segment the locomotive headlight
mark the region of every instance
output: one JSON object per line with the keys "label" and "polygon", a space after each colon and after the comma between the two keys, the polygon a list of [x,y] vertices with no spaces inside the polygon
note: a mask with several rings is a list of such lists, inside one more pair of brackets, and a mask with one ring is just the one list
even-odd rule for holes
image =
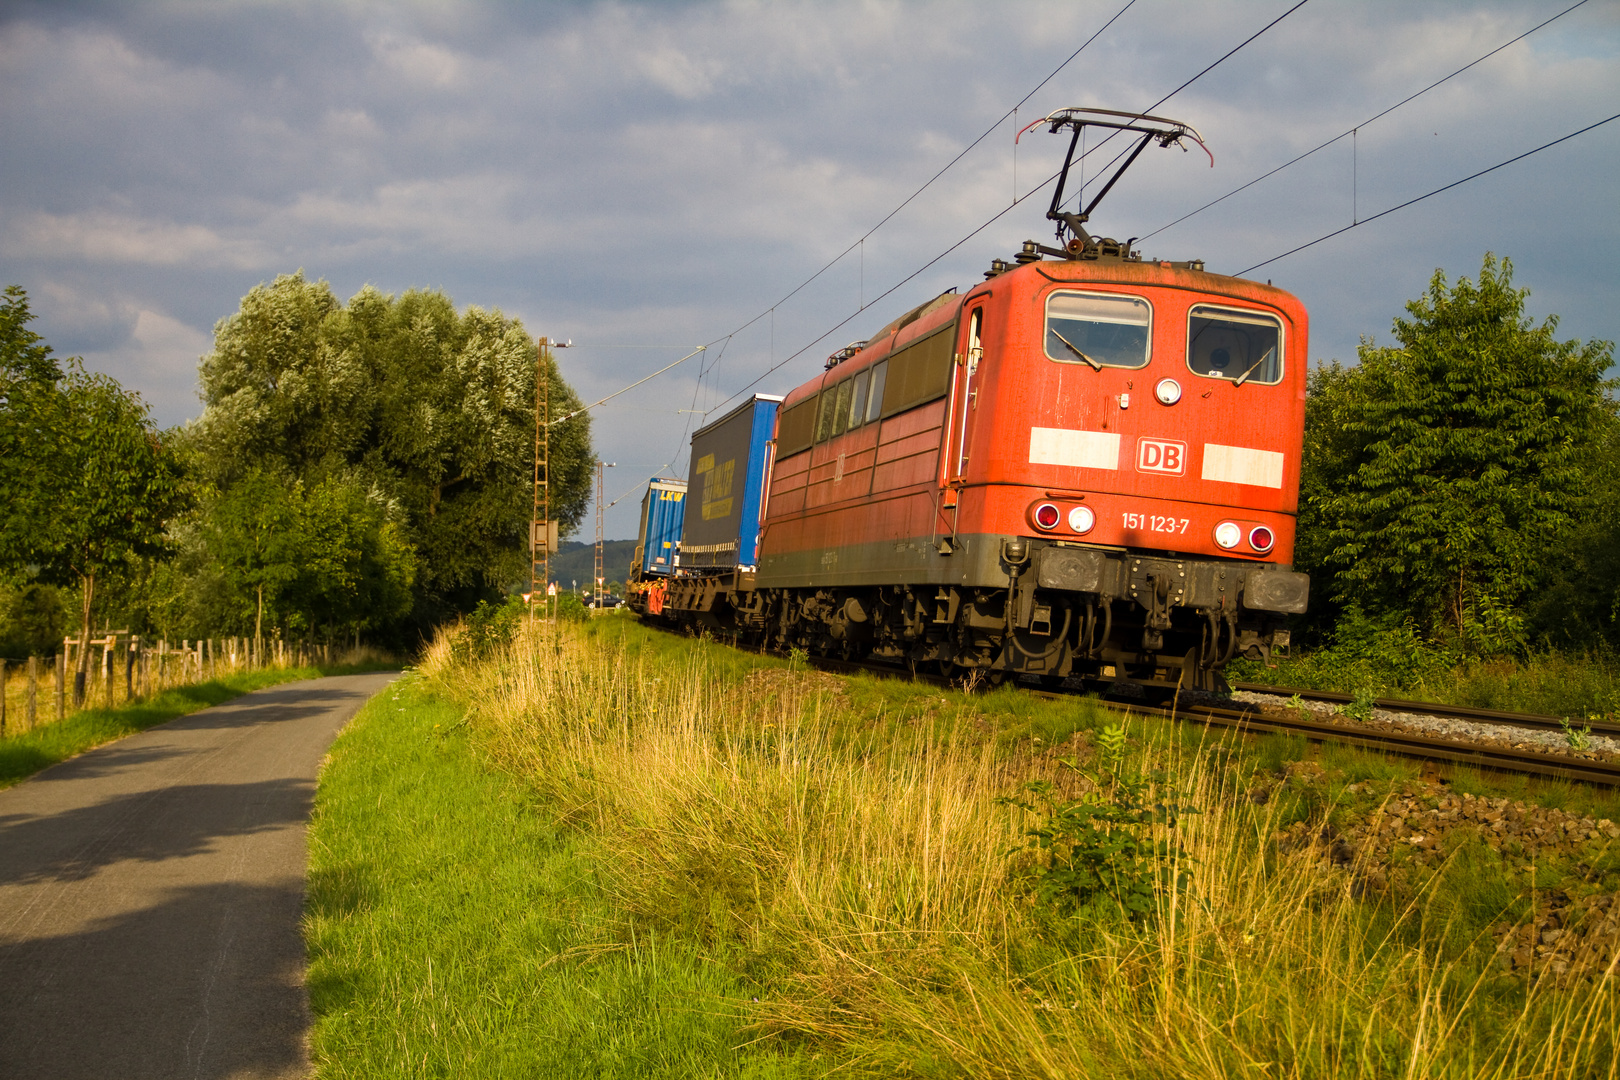
{"label": "locomotive headlight", "polygon": [[1252,548],[1258,552],[1264,553],[1271,549],[1275,541],[1274,535],[1270,529],[1264,526],[1257,526],[1249,532],[1249,542]]}
{"label": "locomotive headlight", "polygon": [[1242,541],[1242,529],[1236,522],[1227,521],[1219,524],[1215,529],[1214,536],[1215,541],[1222,549],[1233,549]]}
{"label": "locomotive headlight", "polygon": [[1176,404],[1180,399],[1182,392],[1180,385],[1174,379],[1166,378],[1159,381],[1155,388],[1155,396],[1160,403],[1167,406]]}
{"label": "locomotive headlight", "polygon": [[1077,506],[1070,510],[1068,517],[1068,523],[1071,530],[1076,533],[1081,534],[1089,532],[1095,525],[1095,514],[1088,506]]}
{"label": "locomotive headlight", "polygon": [[1050,503],[1045,503],[1036,507],[1033,513],[1034,522],[1041,530],[1051,530],[1057,528],[1061,520],[1061,513],[1058,507]]}

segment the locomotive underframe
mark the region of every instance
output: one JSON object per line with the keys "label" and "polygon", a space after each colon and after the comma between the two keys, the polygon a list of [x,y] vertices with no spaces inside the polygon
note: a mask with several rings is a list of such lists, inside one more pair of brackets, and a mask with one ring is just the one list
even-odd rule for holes
{"label": "locomotive underframe", "polygon": [[754,572],[677,576],[633,594],[630,604],[640,613],[781,649],[800,648],[821,655],[931,665],[947,675],[981,671],[994,678],[1011,674],[1106,683],[1123,690],[1135,686],[1223,690],[1221,669],[1237,655],[1261,661],[1287,652],[1289,636],[1284,617],[1305,610],[1309,578],[1274,565],[1146,553],[1015,537],[979,536],[974,547],[997,555],[968,581],[917,580],[877,585],[855,583],[763,587]]}

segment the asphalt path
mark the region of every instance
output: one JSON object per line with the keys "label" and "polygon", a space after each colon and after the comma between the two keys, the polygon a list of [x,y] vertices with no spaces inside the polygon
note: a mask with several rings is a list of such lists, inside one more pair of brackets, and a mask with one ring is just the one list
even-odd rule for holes
{"label": "asphalt path", "polygon": [[338,731],[394,674],[377,673],[285,684],[252,693],[83,754],[0,794],[0,1076],[6,1079],[300,1077],[309,1075],[306,958],[300,927],[306,871],[306,831],[320,762]]}

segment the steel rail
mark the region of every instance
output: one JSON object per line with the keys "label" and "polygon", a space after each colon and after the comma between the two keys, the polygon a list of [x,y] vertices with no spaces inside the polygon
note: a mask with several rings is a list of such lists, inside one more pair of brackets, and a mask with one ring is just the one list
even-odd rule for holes
{"label": "steel rail", "polygon": [[[1466,765],[1488,770],[1531,775],[1620,788],[1620,763],[1452,740],[1385,730],[1353,728],[1347,725],[1264,713],[1257,707],[1227,708],[1205,705],[1165,707],[1092,698],[1107,709],[1179,720],[1193,720],[1246,733],[1274,733],[1300,735],[1313,742],[1334,742],[1406,757]],[[838,673],[867,673],[945,686],[955,685],[951,679],[897,665],[810,656],[807,662],[821,670]],[[1081,692],[1039,689],[1016,683],[1028,694],[1052,700],[1076,701]],[[1349,695],[1337,695],[1349,702]]]}
{"label": "steel rail", "polygon": [[[1544,715],[1520,713],[1426,702],[1378,698],[1371,702],[1375,707],[1392,711],[1467,719],[1484,723],[1544,729],[1563,730],[1565,722],[1562,718]],[[1245,682],[1232,684],[1234,690],[1277,695],[1286,698],[1298,695],[1301,699],[1343,704],[1347,704],[1355,700],[1351,694]],[[1590,727],[1591,733],[1620,737],[1620,723],[1582,720],[1580,727]]]}

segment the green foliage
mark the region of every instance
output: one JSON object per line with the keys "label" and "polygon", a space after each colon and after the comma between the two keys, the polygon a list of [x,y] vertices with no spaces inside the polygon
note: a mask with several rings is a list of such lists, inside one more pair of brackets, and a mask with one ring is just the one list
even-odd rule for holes
{"label": "green foliage", "polygon": [[522,620],[526,617],[528,609],[521,597],[511,597],[503,604],[494,606],[482,600],[467,618],[465,631],[453,644],[453,653],[460,662],[486,659],[511,644]]}
{"label": "green foliage", "polygon": [[0,381],[0,387],[8,389],[15,383],[53,383],[63,377],[60,368],[51,357],[52,351],[40,335],[26,327],[34,317],[29,308],[26,293],[20,286],[6,286],[0,302]]}
{"label": "green foliage", "polygon": [[417,558],[398,523],[390,519],[389,507],[348,478],[333,475],[311,486],[255,468],[210,503],[202,518],[200,561],[218,568],[219,586],[207,622],[219,628],[261,635],[266,624],[294,633],[350,633],[356,630],[385,630],[409,612]]}
{"label": "green foliage", "polygon": [[1437,270],[1424,297],[1407,304],[1409,318],[1395,320],[1396,347],[1381,348],[1364,339],[1357,368],[1328,365],[1310,378],[1299,565],[1331,570],[1334,599],[1380,614],[1412,618],[1430,630],[1472,639],[1479,650],[1504,650],[1525,639],[1524,605],[1552,551],[1570,536],[1591,499],[1586,468],[1613,415],[1602,374],[1613,363],[1611,343],[1555,341],[1556,317],[1534,327],[1523,313],[1526,291],[1512,288],[1510,262],[1486,255],[1477,284],[1462,277],[1451,287]]}
{"label": "green foliage", "polygon": [[31,319],[22,290],[12,286],[0,310],[0,489],[6,493],[6,513],[0,521],[0,572],[51,584],[72,583],[80,586],[80,629],[86,635],[92,622],[97,581],[137,559],[163,555],[170,550],[166,526],[188,505],[180,460],[151,424],[145,403],[107,376],[87,373],[77,359],[70,360],[65,371],[49,358],[50,349],[25,325]]}
{"label": "green foliage", "polygon": [[1091,786],[1078,800],[1063,799],[1049,780],[1027,782],[1024,796],[997,800],[1040,816],[1041,823],[1026,831],[1027,847],[1038,851],[1045,860],[1034,869],[1034,895],[1062,916],[1074,915],[1098,898],[1112,898],[1133,921],[1152,915],[1159,893],[1182,884],[1187,855],[1165,835],[1174,829],[1178,815],[1197,811],[1168,801],[1177,797],[1164,789],[1167,777],[1156,771],[1145,776],[1124,767],[1127,739],[1124,724],[1103,728],[1096,736],[1102,768],[1090,773],[1070,759],[1060,759],[1060,764],[1079,773]]}
{"label": "green foliage", "polygon": [[582,622],[589,620],[591,616],[590,611],[580,597],[571,592],[564,592],[560,591],[554,602],[553,611],[557,618],[571,621]]}
{"label": "green foliage", "polygon": [[59,649],[65,632],[66,620],[61,591],[54,586],[30,583],[17,588],[0,588],[0,656],[18,658],[28,655],[53,656]]}
{"label": "green foliage", "polygon": [[[526,578],[534,429],[536,344],[518,321],[471,306],[459,315],[443,293],[410,291],[393,297],[368,286],[342,305],[324,281],[308,282],[301,272],[252,289],[235,314],[217,324],[214,348],[200,368],[205,412],[190,433],[204,476],[227,493],[258,470],[301,481],[311,490],[330,477],[348,477],[386,506],[399,531],[395,541],[416,550],[411,621],[424,628],[505,592],[508,586]],[[589,416],[581,414],[550,429],[551,506],[566,531],[578,525],[590,496]],[[553,419],[580,408],[548,356],[546,366]]]}

